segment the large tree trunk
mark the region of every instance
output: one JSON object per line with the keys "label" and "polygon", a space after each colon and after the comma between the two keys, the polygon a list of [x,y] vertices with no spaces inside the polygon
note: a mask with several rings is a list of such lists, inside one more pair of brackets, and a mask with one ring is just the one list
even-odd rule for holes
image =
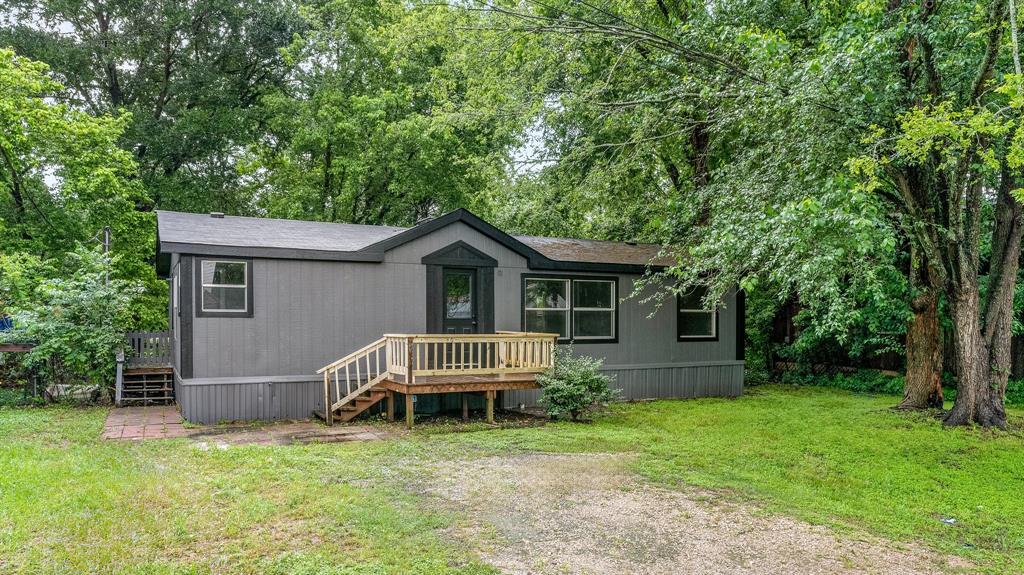
{"label": "large tree trunk", "polygon": [[983,308],[975,274],[971,274],[969,282],[964,274],[952,286],[950,293],[951,314],[953,318],[954,347],[959,365],[957,371],[958,379],[957,398],[953,409],[944,420],[947,425],[959,425],[971,423],[1002,428],[1006,426],[1005,395],[1012,359],[1011,348],[1014,292],[1016,285],[1024,224],[1024,211],[1011,192],[1017,185],[1017,181],[1004,164],[996,207],[986,299]]}
{"label": "large tree trunk", "polygon": [[943,393],[941,383],[943,364],[942,336],[939,319],[938,306],[939,297],[937,290],[929,289],[912,300],[913,316],[908,325],[906,344],[906,369],[903,401],[898,405],[898,409],[918,409],[943,408]]}
{"label": "large tree trunk", "polygon": [[946,425],[966,425],[974,423],[987,427],[1005,428],[1006,417],[1001,390],[992,385],[991,351],[982,328],[979,290],[976,282],[967,282],[950,289],[950,311],[952,322],[953,346],[956,357],[957,396],[953,408],[943,420]]}
{"label": "large tree trunk", "polygon": [[1005,392],[1012,367],[1012,325],[1014,317],[1013,304],[1015,295],[1020,262],[1022,234],[1024,234],[1024,209],[1013,196],[1012,190],[1018,187],[1018,180],[1005,165],[1001,175],[998,201],[995,212],[995,225],[992,241],[992,262],[990,268],[988,292],[989,296],[985,310],[986,330],[985,334],[990,346],[992,373],[992,386],[997,389],[1001,398],[1005,401]]}
{"label": "large tree trunk", "polygon": [[913,314],[907,326],[906,349],[906,369],[903,401],[899,404],[898,409],[926,409],[943,407],[943,394],[941,379],[944,366],[943,342],[938,309],[941,287],[933,280],[936,276],[925,257],[912,243],[909,248],[910,264],[908,274],[909,284],[914,295],[909,303]]}

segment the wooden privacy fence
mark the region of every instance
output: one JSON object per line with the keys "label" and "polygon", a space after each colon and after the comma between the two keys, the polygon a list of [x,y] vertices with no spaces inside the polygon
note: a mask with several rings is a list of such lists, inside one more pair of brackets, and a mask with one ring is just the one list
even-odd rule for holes
{"label": "wooden privacy fence", "polygon": [[171,365],[173,349],[170,332],[130,332],[126,334],[128,344],[125,354],[126,363],[128,367],[155,367]]}

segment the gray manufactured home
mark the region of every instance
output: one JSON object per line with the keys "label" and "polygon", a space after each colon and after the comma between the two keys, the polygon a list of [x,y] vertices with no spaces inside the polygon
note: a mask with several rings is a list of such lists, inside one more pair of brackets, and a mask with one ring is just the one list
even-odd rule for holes
{"label": "gray manufactured home", "polygon": [[743,294],[729,294],[715,312],[701,309],[699,293],[655,308],[630,297],[634,283],[648,268],[666,264],[655,245],[509,235],[461,208],[410,228],[157,212],[159,267],[171,283],[171,330],[174,391],[186,419],[196,422],[308,418],[315,412],[329,421],[350,419],[379,402],[389,415],[404,411],[410,424],[413,413],[486,406],[489,417],[494,406],[535,405],[538,395],[534,375],[551,364],[554,346],[572,343],[574,351],[605,359],[605,367],[626,399],[737,396],[743,388]]}

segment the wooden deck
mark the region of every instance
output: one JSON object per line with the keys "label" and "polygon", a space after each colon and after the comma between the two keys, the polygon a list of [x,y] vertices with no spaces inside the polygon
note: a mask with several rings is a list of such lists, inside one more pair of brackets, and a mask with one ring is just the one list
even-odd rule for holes
{"label": "wooden deck", "polygon": [[536,373],[516,373],[515,374],[471,375],[442,375],[417,377],[416,382],[411,384],[405,382],[400,378],[383,380],[378,387],[404,394],[455,393],[532,389],[540,387],[536,381]]}
{"label": "wooden deck", "polygon": [[[538,388],[536,376],[553,365],[556,334],[501,332],[494,334],[443,335],[439,334],[387,334],[373,343],[326,366],[319,371],[324,377],[325,405],[331,406],[322,416],[331,425],[335,416],[347,421],[359,414],[359,405],[370,406],[368,395],[384,390],[387,394],[387,414],[393,419],[397,394],[404,395],[407,427],[413,425],[413,396],[420,394],[451,393],[480,393],[485,397],[488,421],[493,421],[494,401],[498,391]],[[462,412],[467,413],[467,404],[464,398]]]}
{"label": "wooden deck", "polygon": [[172,361],[172,344],[170,332],[130,332],[126,334],[127,346],[118,356],[117,370],[115,384],[115,403],[119,406],[130,404],[147,405],[173,403],[175,399]]}

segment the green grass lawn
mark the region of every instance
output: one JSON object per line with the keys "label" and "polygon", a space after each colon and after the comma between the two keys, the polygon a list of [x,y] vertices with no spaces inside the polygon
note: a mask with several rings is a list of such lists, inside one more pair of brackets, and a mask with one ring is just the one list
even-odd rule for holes
{"label": "green grass lawn", "polygon": [[[688,485],[719,489],[777,512],[855,532],[865,531],[900,541],[916,541],[942,552],[964,556],[991,573],[1024,572],[1024,435],[1018,431],[945,430],[934,418],[892,412],[893,397],[856,395],[826,388],[754,388],[741,398],[617,405],[592,424],[560,423],[541,427],[443,434],[427,425],[407,438],[372,443],[200,449],[186,439],[127,443],[98,440],[105,410],[39,409],[0,410],[0,572],[241,573],[491,573],[464,545],[445,534],[465,520],[416,494],[414,478],[433,460],[533,451],[634,453],[635,470],[651,482],[667,486]],[[1016,429],[1024,428],[1024,413],[1011,414]]]}

